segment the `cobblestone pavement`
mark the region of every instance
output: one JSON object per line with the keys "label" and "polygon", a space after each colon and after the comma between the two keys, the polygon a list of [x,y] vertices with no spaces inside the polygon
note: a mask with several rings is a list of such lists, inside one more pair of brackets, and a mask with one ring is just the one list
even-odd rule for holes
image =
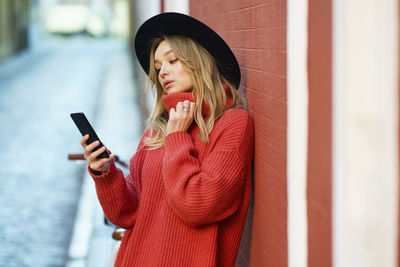
{"label": "cobblestone pavement", "polygon": [[83,111],[89,117],[93,118],[96,110],[95,103],[100,94],[102,78],[107,70],[108,55],[121,46],[118,40],[99,40],[81,37],[64,39],[54,39],[45,45],[11,59],[0,65],[0,187],[0,266],[12,267],[17,266],[64,266],[66,259],[82,178],[85,165],[72,163],[67,160],[67,153],[80,152],[79,135],[69,116],[70,112]]}

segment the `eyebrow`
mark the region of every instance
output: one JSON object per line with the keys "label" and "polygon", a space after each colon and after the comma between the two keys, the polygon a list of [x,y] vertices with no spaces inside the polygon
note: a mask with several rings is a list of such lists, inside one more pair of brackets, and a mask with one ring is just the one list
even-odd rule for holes
{"label": "eyebrow", "polygon": [[[170,53],[174,51],[171,50],[166,51],[163,55],[164,56],[165,56]],[[155,63],[159,62],[156,58],[155,60]]]}

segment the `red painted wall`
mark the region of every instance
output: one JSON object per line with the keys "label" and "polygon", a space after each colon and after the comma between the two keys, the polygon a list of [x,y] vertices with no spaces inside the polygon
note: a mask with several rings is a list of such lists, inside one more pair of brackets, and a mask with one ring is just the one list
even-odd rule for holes
{"label": "red painted wall", "polygon": [[242,78],[240,90],[246,94],[250,111],[254,119],[256,132],[254,171],[254,201],[251,205],[251,211],[249,215],[238,258],[237,266],[287,266],[287,217],[286,140],[287,119],[286,86],[286,0],[236,0],[226,1],[204,0],[202,1],[190,1],[190,15],[203,21],[220,34],[227,42],[237,57],[241,68]]}
{"label": "red painted wall", "polygon": [[309,0],[308,35],[308,71],[309,93],[309,106],[308,117],[309,121],[308,138],[307,193],[308,223],[308,266],[313,267],[328,267],[332,266],[332,1],[327,1]]}

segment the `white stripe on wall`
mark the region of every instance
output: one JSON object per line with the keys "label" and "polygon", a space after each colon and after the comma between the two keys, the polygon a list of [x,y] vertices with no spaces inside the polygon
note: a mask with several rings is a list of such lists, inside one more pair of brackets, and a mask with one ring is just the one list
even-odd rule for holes
{"label": "white stripe on wall", "polygon": [[367,0],[357,1],[333,0],[334,43],[333,48],[333,194],[333,249],[333,258],[334,266],[397,266],[398,166],[398,6],[398,0],[387,0],[383,1]]}
{"label": "white stripe on wall", "polygon": [[177,12],[187,14],[189,14],[189,0],[164,0],[164,2],[165,8],[164,6],[165,12]]}
{"label": "white stripe on wall", "polygon": [[288,22],[287,39],[288,49],[287,64],[288,68],[287,83],[288,118],[287,133],[287,173],[288,179],[287,183],[288,199],[288,263],[289,267],[307,267],[307,210],[306,193],[307,171],[308,106],[307,58],[307,45],[308,33],[307,29],[308,11],[308,0],[288,0]]}

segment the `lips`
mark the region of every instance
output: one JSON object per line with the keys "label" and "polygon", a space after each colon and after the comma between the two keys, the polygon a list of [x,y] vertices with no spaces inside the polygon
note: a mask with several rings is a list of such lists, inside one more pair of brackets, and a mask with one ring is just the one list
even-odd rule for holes
{"label": "lips", "polygon": [[163,85],[163,86],[166,90],[168,86],[169,88],[170,86],[173,81],[172,80],[168,80],[164,82]]}

